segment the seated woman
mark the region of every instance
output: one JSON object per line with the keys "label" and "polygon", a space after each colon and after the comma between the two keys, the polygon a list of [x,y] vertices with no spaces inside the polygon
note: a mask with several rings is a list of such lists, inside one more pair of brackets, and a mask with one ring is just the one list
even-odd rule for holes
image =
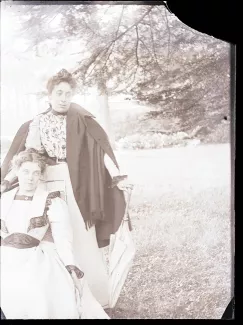
{"label": "seated woman", "polygon": [[[111,235],[116,234],[124,218],[126,203],[123,191],[128,185],[124,180],[125,175],[120,175],[117,162],[106,133],[89,112],[71,101],[77,85],[74,77],[67,71],[63,69],[56,75],[49,79],[47,86],[48,96],[50,107],[47,111],[37,115],[34,119],[23,124],[18,131],[7,154],[1,167],[1,175],[4,180],[1,185],[1,191],[7,190],[15,181],[15,172],[9,173],[9,163],[15,154],[28,148],[33,148],[39,153],[46,157],[48,166],[45,173],[46,187],[53,190],[65,191],[66,199],[73,228],[73,253],[76,260],[85,274],[91,291],[100,304],[105,308],[110,307],[111,288],[113,281],[110,276],[105,258],[108,254]],[[117,273],[117,282],[121,282]]]}
{"label": "seated woman", "polygon": [[[60,198],[60,192],[49,192],[39,186],[45,170],[45,160],[38,154],[30,150],[19,153],[12,161],[12,167],[15,171],[18,178],[19,186],[3,194],[1,198],[1,308],[7,319],[77,319],[81,318],[110,319],[101,306],[93,296],[85,280],[85,276],[76,263],[74,259],[72,247],[72,230],[66,202]],[[56,250],[43,248],[47,244],[43,239],[50,227]]]}

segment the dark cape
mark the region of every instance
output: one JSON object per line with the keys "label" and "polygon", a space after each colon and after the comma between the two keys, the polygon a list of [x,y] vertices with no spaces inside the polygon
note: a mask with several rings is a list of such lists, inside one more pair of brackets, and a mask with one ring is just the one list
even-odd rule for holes
{"label": "dark cape", "polygon": [[[110,175],[104,164],[104,155],[106,154],[111,158],[115,165],[119,168],[107,135],[101,126],[95,121],[93,116],[79,105],[72,103],[67,114],[67,162],[74,194],[76,200],[87,227],[95,224],[96,230],[96,234],[99,247],[104,247],[109,245],[109,241],[110,235],[115,233],[118,229],[124,216],[126,203],[123,191],[119,190],[117,186],[113,188],[110,187],[112,180]],[[19,129],[15,136],[8,152],[1,167],[1,178],[4,179],[9,170],[10,163],[14,155],[24,150],[31,120],[23,124]]]}

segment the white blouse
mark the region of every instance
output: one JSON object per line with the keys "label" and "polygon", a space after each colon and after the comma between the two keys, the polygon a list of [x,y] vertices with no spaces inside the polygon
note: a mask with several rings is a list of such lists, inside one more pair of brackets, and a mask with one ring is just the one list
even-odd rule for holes
{"label": "white blouse", "polygon": [[28,216],[28,212],[30,209],[31,205],[31,201],[19,200],[14,200],[6,217],[5,223],[9,234],[16,233],[27,233],[27,230],[30,222],[30,218]]}
{"label": "white blouse", "polygon": [[28,231],[28,228],[30,224],[30,219],[34,216],[30,216],[29,212],[31,207],[32,201],[18,200],[14,200],[11,205],[10,209],[7,214],[5,218],[5,225],[7,229],[8,233],[3,233],[1,230],[1,234],[4,238],[14,233],[22,233],[27,234],[41,241],[42,241],[50,224],[53,239],[55,246],[60,257],[64,265],[77,265],[74,260],[73,249],[73,234],[72,227],[68,210],[66,202],[61,199],[57,197],[58,198],[53,199],[51,204],[47,213],[48,217],[48,224],[44,226],[35,228]]}

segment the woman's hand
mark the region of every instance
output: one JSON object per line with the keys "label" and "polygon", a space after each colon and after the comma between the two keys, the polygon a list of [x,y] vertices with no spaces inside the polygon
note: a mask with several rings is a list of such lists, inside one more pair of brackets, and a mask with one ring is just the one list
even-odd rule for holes
{"label": "woman's hand", "polygon": [[127,175],[116,175],[118,176],[113,176],[112,181],[111,188],[114,188],[116,185],[120,190],[125,191],[129,189],[133,189],[133,184],[130,183],[127,178]]}
{"label": "woman's hand", "polygon": [[129,189],[133,189],[133,184],[132,184],[126,179],[124,180],[122,180],[118,182],[117,187],[121,190],[125,191]]}
{"label": "woman's hand", "polygon": [[84,280],[83,282],[84,274],[79,268],[74,265],[67,265],[66,267],[72,278],[76,288],[79,290],[83,288]]}
{"label": "woman's hand", "polygon": [[71,271],[71,273],[70,273],[76,288],[77,288],[80,294],[81,295],[82,295],[84,284],[84,277],[80,279],[77,276],[75,272],[76,271]]}

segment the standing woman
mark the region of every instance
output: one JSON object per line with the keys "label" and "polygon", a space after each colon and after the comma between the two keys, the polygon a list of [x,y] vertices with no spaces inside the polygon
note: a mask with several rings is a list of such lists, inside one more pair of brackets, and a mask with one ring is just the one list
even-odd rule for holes
{"label": "standing woman", "polygon": [[[58,187],[60,183],[64,183],[67,203],[74,231],[74,254],[77,261],[86,275],[90,287],[95,297],[104,308],[108,308],[109,294],[109,288],[107,266],[100,248],[108,246],[110,235],[115,233],[118,229],[124,216],[125,208],[125,200],[123,190],[127,184],[123,181],[119,182],[120,178],[117,162],[107,136],[105,132],[91,114],[78,105],[71,102],[76,87],[76,83],[71,74],[65,70],[62,70],[48,81],[47,86],[50,108],[45,112],[35,117],[32,121],[28,121],[20,127],[6,156],[1,169],[3,181],[1,187],[3,191],[8,189],[14,181],[16,175],[9,171],[9,164],[14,155],[28,148],[32,148],[47,158],[46,181]],[[51,235],[46,240],[52,241]]]}

